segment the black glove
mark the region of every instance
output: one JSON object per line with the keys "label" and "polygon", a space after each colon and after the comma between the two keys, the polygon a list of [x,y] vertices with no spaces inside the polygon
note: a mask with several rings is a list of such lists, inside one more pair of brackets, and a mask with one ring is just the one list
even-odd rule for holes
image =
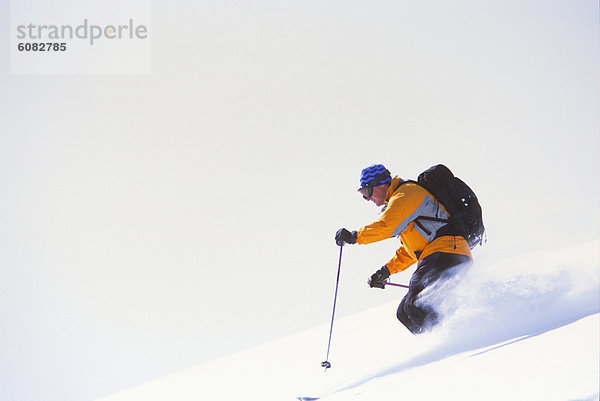
{"label": "black glove", "polygon": [[389,278],[390,274],[389,269],[384,265],[383,267],[376,272],[369,278],[368,283],[369,284],[371,288],[377,287],[378,288],[384,289],[387,278]]}
{"label": "black glove", "polygon": [[338,246],[342,246],[345,244],[355,244],[357,240],[357,232],[355,231],[350,232],[350,231],[344,228],[342,228],[337,231],[335,235],[335,239],[336,243]]}

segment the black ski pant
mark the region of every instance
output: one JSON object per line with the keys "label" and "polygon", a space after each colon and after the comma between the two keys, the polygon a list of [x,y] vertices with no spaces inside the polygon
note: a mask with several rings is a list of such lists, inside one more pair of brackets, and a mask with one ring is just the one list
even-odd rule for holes
{"label": "black ski pant", "polygon": [[402,300],[397,311],[397,318],[414,334],[419,334],[432,328],[438,321],[438,315],[432,307],[423,302],[417,302],[420,294],[428,287],[433,285],[441,280],[447,279],[453,276],[461,270],[471,264],[471,259],[465,255],[455,254],[440,252],[436,252],[420,260],[417,267],[410,280],[408,293]]}

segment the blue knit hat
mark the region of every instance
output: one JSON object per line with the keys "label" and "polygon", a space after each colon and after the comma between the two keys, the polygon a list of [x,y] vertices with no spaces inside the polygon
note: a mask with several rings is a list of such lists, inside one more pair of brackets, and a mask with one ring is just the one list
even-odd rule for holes
{"label": "blue knit hat", "polygon": [[363,169],[361,173],[360,182],[361,188],[374,186],[386,184],[391,182],[391,175],[389,171],[381,164],[375,164],[370,166]]}

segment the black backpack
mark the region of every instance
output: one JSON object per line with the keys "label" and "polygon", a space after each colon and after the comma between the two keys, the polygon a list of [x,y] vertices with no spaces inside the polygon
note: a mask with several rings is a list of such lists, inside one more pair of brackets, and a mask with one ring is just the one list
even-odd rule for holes
{"label": "black backpack", "polygon": [[438,202],[442,204],[451,217],[447,220],[438,219],[425,216],[418,217],[417,219],[434,219],[440,221],[447,221],[449,224],[443,227],[438,230],[437,236],[448,235],[459,235],[465,238],[471,250],[477,245],[481,245],[484,238],[485,229],[483,223],[482,210],[475,194],[468,185],[458,178],[444,165],[438,164],[426,170],[418,176],[417,183],[428,191],[435,197]]}

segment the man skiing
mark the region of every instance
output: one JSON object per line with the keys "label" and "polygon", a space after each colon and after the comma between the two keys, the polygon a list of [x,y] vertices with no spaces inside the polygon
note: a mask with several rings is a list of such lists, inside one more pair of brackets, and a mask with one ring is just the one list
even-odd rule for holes
{"label": "man skiing", "polygon": [[414,335],[432,328],[438,322],[438,315],[434,309],[419,299],[419,295],[428,287],[439,281],[453,276],[463,267],[470,265],[472,260],[469,244],[448,222],[449,214],[433,195],[420,185],[413,181],[405,181],[398,177],[392,177],[389,171],[381,164],[374,164],[362,170],[359,191],[365,200],[371,201],[378,206],[384,206],[382,214],[378,220],[353,232],[344,228],[336,231],[335,240],[339,246],[346,244],[367,244],[398,236],[402,244],[390,261],[371,276],[368,282],[371,287],[383,289],[389,276],[402,271],[417,263],[417,268],[410,280],[408,292],[399,305],[396,316]]}

